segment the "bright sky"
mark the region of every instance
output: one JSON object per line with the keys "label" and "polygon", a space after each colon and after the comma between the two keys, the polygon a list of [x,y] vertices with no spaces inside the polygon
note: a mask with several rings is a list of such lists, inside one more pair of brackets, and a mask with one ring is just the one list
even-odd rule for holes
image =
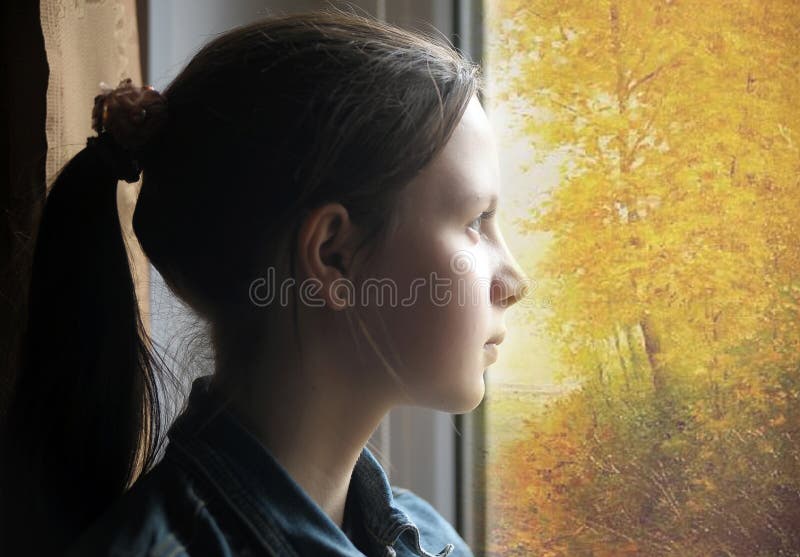
{"label": "bright sky", "polygon": [[[509,105],[492,102],[490,87],[485,108],[493,126],[498,145],[501,171],[501,200],[498,213],[503,234],[510,249],[533,283],[532,303],[539,305],[545,301],[536,288],[537,275],[535,268],[536,260],[541,257],[548,241],[546,233],[522,234],[511,222],[517,218],[525,217],[529,210],[545,192],[556,186],[559,180],[558,157],[551,157],[541,164],[534,164],[530,141],[513,131],[514,115]],[[524,323],[524,313],[536,316],[539,312],[524,312],[511,308],[506,315],[507,335],[498,360],[486,374],[487,382],[507,382],[540,385],[554,383],[551,353],[546,337],[536,331],[537,325]]]}

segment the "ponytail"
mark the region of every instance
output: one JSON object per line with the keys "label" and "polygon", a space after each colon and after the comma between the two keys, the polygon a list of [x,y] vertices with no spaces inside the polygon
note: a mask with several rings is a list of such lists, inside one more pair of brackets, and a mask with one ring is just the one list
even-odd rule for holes
{"label": "ponytail", "polygon": [[59,554],[74,539],[132,484],[139,472],[151,468],[160,447],[161,416],[157,384],[157,361],[142,323],[117,207],[117,179],[136,182],[139,173],[135,162],[108,132],[102,132],[64,166],[52,187],[45,204],[35,246],[29,292],[27,325],[23,335],[20,365],[8,417],[4,451],[4,494],[0,495],[6,516],[2,519],[10,546],[26,554]]}

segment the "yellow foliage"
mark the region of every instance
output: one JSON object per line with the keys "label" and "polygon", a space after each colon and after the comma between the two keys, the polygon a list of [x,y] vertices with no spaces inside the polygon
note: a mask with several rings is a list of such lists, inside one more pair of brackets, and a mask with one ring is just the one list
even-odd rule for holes
{"label": "yellow foliage", "polygon": [[800,421],[800,181],[800,11],[795,1],[743,2],[600,0],[494,0],[487,3],[487,68],[493,89],[488,101],[518,110],[519,132],[530,138],[541,160],[565,152],[559,184],[518,223],[521,231],[550,234],[552,241],[535,271],[540,296],[551,301],[545,331],[560,349],[561,376],[578,376],[585,385],[529,428],[530,440],[512,446],[503,475],[508,530],[498,529],[497,555],[619,555],[800,554],[795,496],[800,492],[800,451],[796,434]]}

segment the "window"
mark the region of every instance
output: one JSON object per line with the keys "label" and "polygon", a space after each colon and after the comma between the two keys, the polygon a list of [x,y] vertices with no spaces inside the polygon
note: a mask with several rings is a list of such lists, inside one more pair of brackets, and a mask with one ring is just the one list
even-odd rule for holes
{"label": "window", "polygon": [[470,509],[485,513],[485,547],[487,555],[787,555],[800,553],[800,254],[799,141],[798,34],[800,14],[792,2],[701,3],[670,0],[584,2],[497,0],[485,3],[484,66],[490,84],[485,104],[500,139],[505,209],[500,216],[508,244],[537,286],[524,307],[508,313],[510,334],[489,378],[484,444],[473,444],[473,455],[486,448],[486,491]]}
{"label": "window", "polygon": [[[488,371],[486,400],[471,414],[451,417],[437,412],[394,410],[373,438],[393,482],[417,491],[453,522],[478,555],[792,555],[800,553],[800,312],[799,154],[800,58],[797,47],[800,14],[789,1],[721,3],[678,0],[578,2],[547,0],[458,0],[435,2],[367,0],[353,3],[394,23],[418,27],[429,21],[483,67],[489,85],[482,101],[495,127],[501,155],[503,202],[498,214],[508,245],[534,282],[532,295],[507,313],[508,334],[498,362]],[[245,2],[174,36],[180,9],[156,9],[151,2],[150,83],[167,83],[172,70],[210,34],[263,14]],[[180,318],[162,314],[154,331],[160,340]],[[171,310],[154,275],[153,311]]]}

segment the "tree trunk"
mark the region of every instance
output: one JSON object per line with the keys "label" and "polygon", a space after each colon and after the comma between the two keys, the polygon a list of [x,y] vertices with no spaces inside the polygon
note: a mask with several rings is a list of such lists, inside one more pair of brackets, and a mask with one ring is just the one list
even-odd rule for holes
{"label": "tree trunk", "polygon": [[638,340],[635,330],[640,328],[639,324],[628,326],[624,329],[626,330],[625,335],[630,354],[631,368],[636,377],[641,378],[642,374],[642,360],[637,350],[637,343],[640,347],[641,344]]}
{"label": "tree trunk", "polygon": [[655,323],[649,315],[643,315],[640,320],[640,324],[644,340],[645,349],[651,370],[653,386],[656,393],[661,393],[666,385],[666,370],[663,361],[663,356],[661,350],[661,339],[656,329]]}
{"label": "tree trunk", "polygon": [[623,376],[626,390],[630,391],[630,385],[628,367],[621,350],[620,335],[623,334],[619,326],[615,326],[615,330],[613,336],[615,349]]}

